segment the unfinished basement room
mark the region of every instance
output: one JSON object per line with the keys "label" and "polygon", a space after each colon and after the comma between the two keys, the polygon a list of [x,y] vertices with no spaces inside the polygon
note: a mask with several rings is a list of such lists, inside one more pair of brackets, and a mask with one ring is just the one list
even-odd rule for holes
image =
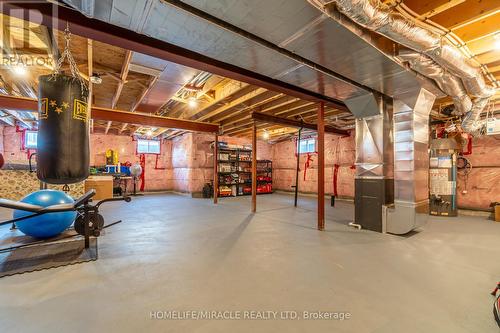
{"label": "unfinished basement room", "polygon": [[500,333],[500,1],[489,0],[0,0],[0,323],[0,332],[204,332]]}

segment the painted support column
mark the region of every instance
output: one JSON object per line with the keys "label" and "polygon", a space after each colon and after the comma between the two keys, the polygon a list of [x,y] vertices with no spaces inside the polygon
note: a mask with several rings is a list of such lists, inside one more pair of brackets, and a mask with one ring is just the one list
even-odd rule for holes
{"label": "painted support column", "polygon": [[296,148],[297,154],[296,168],[295,185],[294,202],[294,206],[297,207],[298,199],[299,179],[300,156],[300,144],[302,128],[300,128],[298,132],[297,144]]}
{"label": "painted support column", "polygon": [[325,222],[325,202],[324,198],[325,190],[324,186],[325,174],[325,134],[324,111],[324,104],[325,103],[321,102],[318,108],[317,127],[318,129],[317,134],[318,148],[317,146],[318,156],[318,215],[317,220],[318,226],[318,230],[324,230]]}
{"label": "painted support column", "polygon": [[214,204],[218,204],[218,187],[219,187],[218,183],[219,179],[218,174],[218,135],[216,132],[215,136],[214,145],[214,156],[213,154],[214,161],[214,165],[213,170],[214,168],[213,188]]}
{"label": "painted support column", "polygon": [[256,203],[257,183],[257,129],[256,124],[257,123],[253,122],[252,139],[252,212],[256,212]]}

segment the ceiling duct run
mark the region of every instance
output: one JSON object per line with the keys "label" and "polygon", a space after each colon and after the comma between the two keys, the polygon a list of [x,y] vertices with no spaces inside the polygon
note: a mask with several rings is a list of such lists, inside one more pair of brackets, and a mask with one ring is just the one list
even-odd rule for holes
{"label": "ceiling duct run", "polygon": [[[495,94],[495,89],[486,84],[481,70],[476,66],[455,47],[439,35],[419,26],[391,10],[388,6],[383,4],[378,0],[336,0],[332,1],[320,0],[307,0],[313,5],[332,18],[339,21],[339,11],[351,20],[365,28],[378,33],[412,50],[402,52],[398,55],[399,59],[408,63],[411,69],[435,81],[438,87],[453,99],[455,107],[455,114],[463,116],[462,127],[466,132],[474,132],[482,125],[478,122],[481,113],[488,103],[490,97]],[[470,96],[475,97],[472,101]]]}

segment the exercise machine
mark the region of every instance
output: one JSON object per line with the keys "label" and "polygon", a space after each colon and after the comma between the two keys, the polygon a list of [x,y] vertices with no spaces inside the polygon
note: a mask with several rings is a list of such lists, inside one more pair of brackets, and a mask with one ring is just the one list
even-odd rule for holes
{"label": "exercise machine", "polygon": [[106,225],[104,218],[99,212],[99,209],[102,204],[113,201],[120,201],[131,202],[131,197],[118,197],[101,200],[96,203],[92,203],[92,197],[96,194],[95,190],[90,190],[82,196],[75,200],[74,203],[58,204],[45,207],[22,202],[4,199],[0,199],[0,207],[16,210],[21,210],[32,214],[0,222],[0,226],[15,223],[25,219],[29,219],[46,214],[64,212],[76,212],[76,218],[73,224],[74,232],[70,232],[57,237],[53,237],[45,239],[40,239],[32,238],[32,240],[19,245],[5,247],[0,249],[0,254],[17,250],[23,248],[40,246],[59,243],[61,240],[71,238],[82,238],[84,250],[90,248],[91,238],[95,238],[99,237],[104,229],[121,222],[121,220],[116,221]]}

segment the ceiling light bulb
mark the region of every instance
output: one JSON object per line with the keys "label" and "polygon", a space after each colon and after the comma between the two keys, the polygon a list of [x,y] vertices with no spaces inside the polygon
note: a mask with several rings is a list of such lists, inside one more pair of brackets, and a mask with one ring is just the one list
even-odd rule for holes
{"label": "ceiling light bulb", "polygon": [[154,134],[153,133],[152,130],[148,130],[146,133],[147,136],[150,137]]}
{"label": "ceiling light bulb", "polygon": [[496,50],[500,50],[500,33],[497,33],[494,37],[494,46]]}
{"label": "ceiling light bulb", "polygon": [[20,76],[21,76],[25,75],[27,71],[25,67],[26,66],[20,65],[18,65],[13,68],[14,73]]}
{"label": "ceiling light bulb", "polygon": [[198,103],[195,97],[191,97],[188,99],[188,103],[189,107],[194,108],[198,105]]}
{"label": "ceiling light bulb", "polygon": [[266,131],[264,131],[263,136],[264,141],[265,140],[269,139],[270,136],[268,132]]}
{"label": "ceiling light bulb", "polygon": [[100,84],[102,83],[102,79],[100,75],[95,73],[91,76],[90,77],[90,81],[95,84]]}

